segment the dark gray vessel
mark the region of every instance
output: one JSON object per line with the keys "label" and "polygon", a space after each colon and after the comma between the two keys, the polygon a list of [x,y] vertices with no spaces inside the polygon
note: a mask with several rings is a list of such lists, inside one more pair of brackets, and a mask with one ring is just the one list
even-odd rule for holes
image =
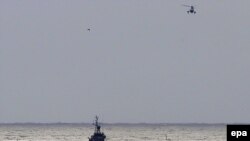
{"label": "dark gray vessel", "polygon": [[105,141],[106,135],[102,132],[100,131],[101,127],[98,122],[98,116],[95,117],[95,122],[94,123],[95,129],[94,133],[89,139],[89,141]]}

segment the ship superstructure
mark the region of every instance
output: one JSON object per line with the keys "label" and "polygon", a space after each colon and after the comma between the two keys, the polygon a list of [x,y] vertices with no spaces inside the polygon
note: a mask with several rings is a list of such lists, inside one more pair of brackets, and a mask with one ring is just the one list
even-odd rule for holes
{"label": "ship superstructure", "polygon": [[98,116],[95,117],[95,122],[92,124],[95,126],[95,130],[93,135],[89,138],[89,141],[105,141],[106,136],[102,131],[101,133],[101,129],[100,131],[101,127],[99,123],[98,122]]}

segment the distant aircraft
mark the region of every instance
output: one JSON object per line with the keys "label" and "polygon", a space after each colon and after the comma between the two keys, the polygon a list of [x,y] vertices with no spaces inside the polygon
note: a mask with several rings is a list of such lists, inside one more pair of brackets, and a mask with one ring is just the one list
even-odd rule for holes
{"label": "distant aircraft", "polygon": [[194,6],[190,5],[183,5],[181,6],[189,7],[191,8],[187,11],[188,15],[189,13],[196,14],[196,11],[194,10]]}
{"label": "distant aircraft", "polygon": [[90,32],[91,29],[90,28],[86,29]]}

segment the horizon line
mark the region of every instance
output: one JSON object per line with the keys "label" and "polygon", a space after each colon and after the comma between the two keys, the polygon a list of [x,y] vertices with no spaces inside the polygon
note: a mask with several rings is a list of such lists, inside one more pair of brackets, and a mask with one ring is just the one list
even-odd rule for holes
{"label": "horizon line", "polygon": [[[223,122],[209,123],[211,122],[100,122],[101,124],[112,125],[192,125],[190,124],[197,125],[219,125],[236,124],[250,124],[250,123],[236,122],[227,123]],[[87,125],[91,125],[94,123],[86,122],[0,122],[0,125],[12,125],[16,124],[16,125],[20,124],[21,125],[28,124],[33,125],[53,125],[58,124],[56,125],[71,124],[76,124],[81,125],[79,124]]]}

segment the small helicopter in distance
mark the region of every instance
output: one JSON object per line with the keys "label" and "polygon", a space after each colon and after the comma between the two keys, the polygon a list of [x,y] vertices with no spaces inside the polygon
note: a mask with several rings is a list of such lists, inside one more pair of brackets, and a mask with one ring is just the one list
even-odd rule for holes
{"label": "small helicopter in distance", "polygon": [[196,11],[194,10],[194,6],[190,5],[183,5],[181,6],[189,7],[191,8],[187,11],[188,15],[189,13],[196,14]]}

